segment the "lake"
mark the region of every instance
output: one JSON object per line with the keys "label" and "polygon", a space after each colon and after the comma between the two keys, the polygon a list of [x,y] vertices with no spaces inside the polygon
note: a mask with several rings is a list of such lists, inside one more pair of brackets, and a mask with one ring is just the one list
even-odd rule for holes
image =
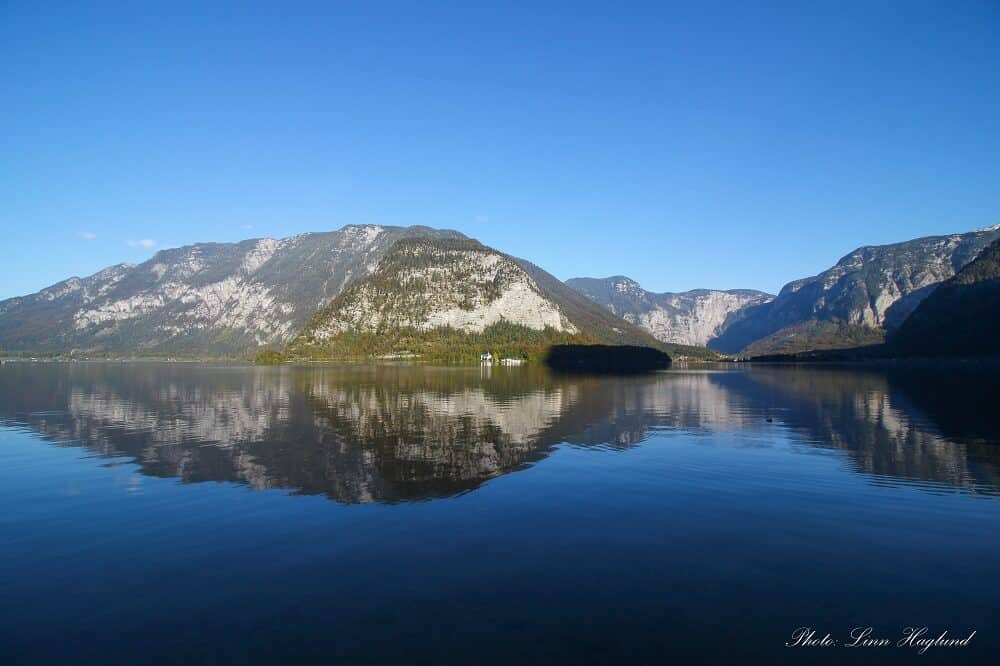
{"label": "lake", "polygon": [[[483,663],[995,663],[1000,615],[1000,432],[998,373],[968,366],[883,368],[738,366],[673,370],[639,377],[559,377],[539,368],[279,367],[141,363],[6,363],[0,370],[0,663],[470,664]],[[973,637],[965,646],[896,646],[906,627],[926,627],[928,636]],[[893,645],[845,647],[855,627],[873,627],[867,639],[890,638]],[[837,644],[786,647],[801,626]]]}

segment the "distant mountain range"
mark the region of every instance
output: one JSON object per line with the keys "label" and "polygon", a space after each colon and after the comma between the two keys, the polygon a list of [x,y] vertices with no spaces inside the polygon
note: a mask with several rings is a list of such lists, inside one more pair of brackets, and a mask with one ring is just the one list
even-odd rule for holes
{"label": "distant mountain range", "polygon": [[712,348],[731,353],[740,352],[747,356],[855,346],[881,341],[885,331],[897,328],[936,285],[951,277],[1000,236],[1000,225],[963,234],[927,237],[890,245],[862,247],[845,256],[833,267],[813,277],[797,280],[787,284],[773,301],[746,309],[741,318],[709,344]]}
{"label": "distant mountain range", "polygon": [[589,278],[574,278],[567,280],[567,284],[624,319],[643,328],[663,342],[700,346],[706,346],[740,317],[739,313],[749,306],[762,304],[773,300],[773,295],[753,290],[733,290],[725,291],[701,289],[677,293],[657,293],[646,291],[636,282],[624,276],[615,276],[601,279]]}
{"label": "distant mountain range", "polygon": [[321,357],[415,354],[425,358],[464,359],[480,348],[529,357],[557,342],[651,345],[677,356],[709,358],[718,351],[746,356],[863,346],[878,343],[901,326],[940,285],[942,294],[929,301],[920,319],[937,321],[946,301],[980,313],[969,303],[990,297],[993,282],[967,277],[989,273],[989,254],[966,274],[961,271],[1000,236],[1000,225],[968,233],[923,238],[896,244],[858,248],[822,274],[788,283],[776,297],[754,290],[697,290],[680,293],[651,293],[627,277],[575,278],[563,283],[534,264],[485,246],[456,231],[417,227],[348,226],[336,231],[230,243],[203,243],[162,251],[139,265],[119,264],[85,278],[71,278],[31,295],[0,301],[0,350],[10,353],[230,357],[247,358],[265,347]]}
{"label": "distant mountain range", "polygon": [[676,294],[656,294],[643,290],[636,282],[621,276],[603,279],[575,278],[566,282],[598,303],[643,328],[662,341],[704,345],[721,352],[751,356],[795,353],[808,350],[854,347],[881,343],[887,331],[894,331],[936,287],[959,271],[1000,235],[1000,225],[968,233],[923,238],[889,245],[860,247],[840,260],[835,266],[815,276],[788,283],[776,297],[750,290],[716,291],[698,290]]}

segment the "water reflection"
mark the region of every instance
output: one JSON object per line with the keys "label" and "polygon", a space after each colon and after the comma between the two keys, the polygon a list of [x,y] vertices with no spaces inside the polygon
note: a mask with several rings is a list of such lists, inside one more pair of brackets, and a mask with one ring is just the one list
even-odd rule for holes
{"label": "water reflection", "polygon": [[718,433],[754,434],[753,441],[790,440],[793,444],[840,451],[852,469],[877,482],[914,483],[928,487],[994,494],[1000,490],[1000,426],[989,414],[988,397],[999,394],[992,374],[973,370],[866,370],[764,367],[717,371],[673,371],[645,377],[562,378],[534,368],[482,370],[383,366],[327,368],[255,368],[169,364],[13,364],[0,368],[0,422],[27,428],[56,443],[83,446],[100,456],[131,456],[145,474],[197,481],[236,481],[256,489],[283,488],[349,503],[402,501],[442,497],[474,489],[488,479],[517,470],[547,456],[558,443],[618,448],[639,445],[652,433],[712,439]]}
{"label": "water reflection", "polygon": [[900,479],[944,484],[978,492],[996,492],[1000,485],[1000,422],[991,417],[990,396],[1000,395],[1000,385],[992,372],[972,368],[900,367],[861,370],[840,368],[795,367],[759,369],[749,375],[759,386],[768,388],[775,404],[780,405],[782,422],[797,430],[802,440],[813,446],[844,450],[857,471],[877,477],[881,483],[891,483]]}

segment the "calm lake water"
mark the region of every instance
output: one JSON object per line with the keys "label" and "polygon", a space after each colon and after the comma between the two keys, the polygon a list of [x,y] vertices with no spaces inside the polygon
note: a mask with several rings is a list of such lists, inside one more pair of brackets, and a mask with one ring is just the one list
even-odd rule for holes
{"label": "calm lake water", "polygon": [[[472,664],[479,663],[996,663],[1000,602],[1000,389],[994,372],[959,369],[881,369],[750,367],[671,371],[632,378],[559,377],[534,368],[442,369],[397,366],[273,368],[172,364],[6,364],[0,376],[0,663]],[[977,632],[967,647],[932,647],[922,656],[913,647],[784,647],[802,625],[844,644],[852,627],[873,626],[872,636],[898,640],[908,625],[961,638]]]}

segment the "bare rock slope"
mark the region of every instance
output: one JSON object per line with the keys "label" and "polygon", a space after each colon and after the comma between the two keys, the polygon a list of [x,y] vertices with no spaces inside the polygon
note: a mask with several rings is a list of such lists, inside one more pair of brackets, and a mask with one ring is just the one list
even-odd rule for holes
{"label": "bare rock slope", "polygon": [[653,337],[590,302],[567,298],[558,280],[538,268],[469,239],[410,238],[397,242],[370,276],[356,282],[317,314],[289,346],[291,353],[303,356],[352,356],[375,353],[412,353],[449,358],[469,355],[479,348],[524,356],[543,351],[548,345],[564,342],[597,342],[660,346]]}
{"label": "bare rock slope", "polygon": [[938,286],[904,322],[889,340],[891,350],[896,353],[924,356],[1000,356],[1000,337],[995,328],[1000,319],[1000,240],[996,240],[953,277]]}
{"label": "bare rock slope", "polygon": [[861,247],[844,257],[833,267],[815,276],[788,283],[773,301],[747,308],[742,318],[727,328],[710,346],[721,351],[757,355],[854,346],[881,341],[886,331],[894,331],[936,287],[953,276],[1000,236],[1000,225],[967,233],[928,237],[887,245]]}
{"label": "bare rock slope", "polygon": [[740,311],[749,306],[765,303],[774,298],[771,294],[753,290],[730,290],[726,291],[701,289],[677,293],[657,293],[646,291],[636,282],[624,276],[605,278],[572,278],[566,283],[624,319],[644,329],[663,342],[687,345],[705,346],[724,331],[726,327],[738,319]]}
{"label": "bare rock slope", "polygon": [[459,232],[418,227],[347,226],[337,231],[305,234],[281,239],[256,239],[233,243],[201,243],[162,251],[139,265],[119,264],[86,278],[70,278],[35,294],[0,301],[0,349],[11,351],[54,352],[76,351],[87,354],[170,354],[237,355],[266,345],[285,345],[320,308],[332,301],[351,281],[369,274],[390,246],[406,237],[464,238]]}

